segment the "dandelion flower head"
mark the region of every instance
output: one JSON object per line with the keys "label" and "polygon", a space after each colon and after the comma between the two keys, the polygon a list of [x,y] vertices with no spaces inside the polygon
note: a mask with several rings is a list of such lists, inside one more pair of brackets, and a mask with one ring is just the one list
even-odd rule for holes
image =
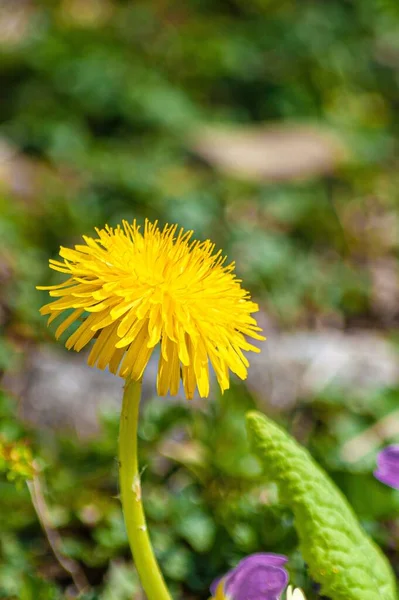
{"label": "dandelion flower head", "polygon": [[157,387],[159,395],[171,394],[176,396],[182,378],[186,397],[192,398],[197,387],[201,398],[209,395],[209,362],[213,368],[222,391],[229,387],[229,370],[242,379],[246,378],[249,364],[244,352],[249,351],[259,352],[258,348],[247,341],[247,337],[263,340],[260,329],[251,314],[258,310],[257,304],[251,301],[249,293],[240,286],[241,281],[234,275],[234,263],[226,265],[226,260],[209,239],[203,242],[191,241],[193,231],[184,232],[175,225],[166,225],[161,231],[156,223],[145,222],[143,231],[138,224],[124,221],[121,226],[96,229],[97,238],[83,236],[84,244],[77,245],[72,249],[61,247],[60,254],[63,261],[49,260],[50,267],[70,277],[59,285],[42,287],[56,300],[42,307],[41,313],[49,316],[49,324],[62,314],[64,318],[55,333],[57,339],[76,321],[79,325],[66,341],[66,348],[79,351],[92,342],[88,363],[126,378],[140,380],[155,347],[160,345]]}

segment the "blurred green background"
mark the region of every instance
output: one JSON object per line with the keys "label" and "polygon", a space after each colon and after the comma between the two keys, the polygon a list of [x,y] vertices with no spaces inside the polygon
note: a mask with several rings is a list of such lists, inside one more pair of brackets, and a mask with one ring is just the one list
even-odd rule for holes
{"label": "blurred green background", "polygon": [[263,477],[256,459],[249,454],[243,424],[244,412],[255,405],[276,418],[311,451],[347,495],[368,532],[380,544],[399,574],[399,495],[372,479],[376,450],[399,436],[399,279],[398,275],[399,187],[398,153],[399,63],[399,5],[396,0],[189,0],[183,3],[172,0],[0,0],[0,328],[0,367],[5,376],[0,399],[0,435],[3,443],[32,452],[41,471],[41,502],[34,510],[29,492],[15,468],[0,478],[0,598],[53,599],[76,597],[76,587],[53,553],[38,520],[46,517],[57,548],[86,590],[83,599],[120,600],[142,597],[130,558],[117,494],[117,447],[119,380],[84,367],[85,357],[70,355],[54,342],[37,310],[47,297],[34,286],[57,281],[46,265],[62,245],[72,245],[96,226],[146,217],[194,229],[197,239],[212,238],[236,264],[238,273],[261,306],[260,320],[269,339],[251,368],[247,386],[234,381],[231,390],[219,399],[216,387],[209,402],[156,399],[150,376],[140,427],[145,505],[160,563],[176,598],[207,600],[210,581],[249,553],[261,550],[288,553],[293,583],[303,586],[310,600],[320,597],[300,557],[292,516]]}

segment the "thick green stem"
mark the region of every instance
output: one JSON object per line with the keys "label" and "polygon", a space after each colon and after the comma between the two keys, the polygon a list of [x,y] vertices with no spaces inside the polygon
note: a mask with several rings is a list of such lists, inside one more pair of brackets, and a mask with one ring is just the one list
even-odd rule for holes
{"label": "thick green stem", "polygon": [[137,446],[137,430],[141,389],[141,382],[126,381],[124,390],[123,403],[120,424],[119,447],[119,469],[121,500],[128,537],[136,568],[148,600],[172,600],[153,552],[147,529],[141,498],[141,489],[140,474],[138,469]]}

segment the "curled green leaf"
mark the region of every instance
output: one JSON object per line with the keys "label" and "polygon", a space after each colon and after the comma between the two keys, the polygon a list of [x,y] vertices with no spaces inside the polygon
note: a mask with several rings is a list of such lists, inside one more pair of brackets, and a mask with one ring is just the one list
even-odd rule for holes
{"label": "curled green leaf", "polygon": [[299,536],[302,554],[315,581],[321,584],[321,592],[334,600],[375,600],[380,597],[386,600],[398,600],[394,575],[386,558],[378,547],[364,532],[347,500],[321,468],[317,465],[308,452],[281,428],[263,414],[253,411],[247,414],[247,424],[252,447],[261,460],[268,476],[278,484],[282,498],[293,510],[296,528]]}

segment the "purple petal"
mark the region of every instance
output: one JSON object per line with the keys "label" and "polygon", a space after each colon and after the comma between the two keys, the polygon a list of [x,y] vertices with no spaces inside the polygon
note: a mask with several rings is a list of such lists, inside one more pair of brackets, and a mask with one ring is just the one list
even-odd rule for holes
{"label": "purple petal", "polygon": [[233,600],[279,600],[280,597],[288,582],[288,576],[285,570],[281,567],[267,566],[253,566],[239,572],[233,581],[226,582],[225,587],[226,594]]}
{"label": "purple petal", "polygon": [[383,449],[377,456],[377,469],[374,473],[374,476],[383,483],[395,489],[399,489],[399,445],[390,445]]}
{"label": "purple petal", "polygon": [[[288,576],[286,572],[282,567],[287,561],[286,556],[269,553],[256,553],[245,558],[232,570],[227,573],[223,578],[225,580],[224,589],[225,593],[233,600],[278,600],[288,582]],[[214,594],[221,577],[213,582],[210,593]]]}

